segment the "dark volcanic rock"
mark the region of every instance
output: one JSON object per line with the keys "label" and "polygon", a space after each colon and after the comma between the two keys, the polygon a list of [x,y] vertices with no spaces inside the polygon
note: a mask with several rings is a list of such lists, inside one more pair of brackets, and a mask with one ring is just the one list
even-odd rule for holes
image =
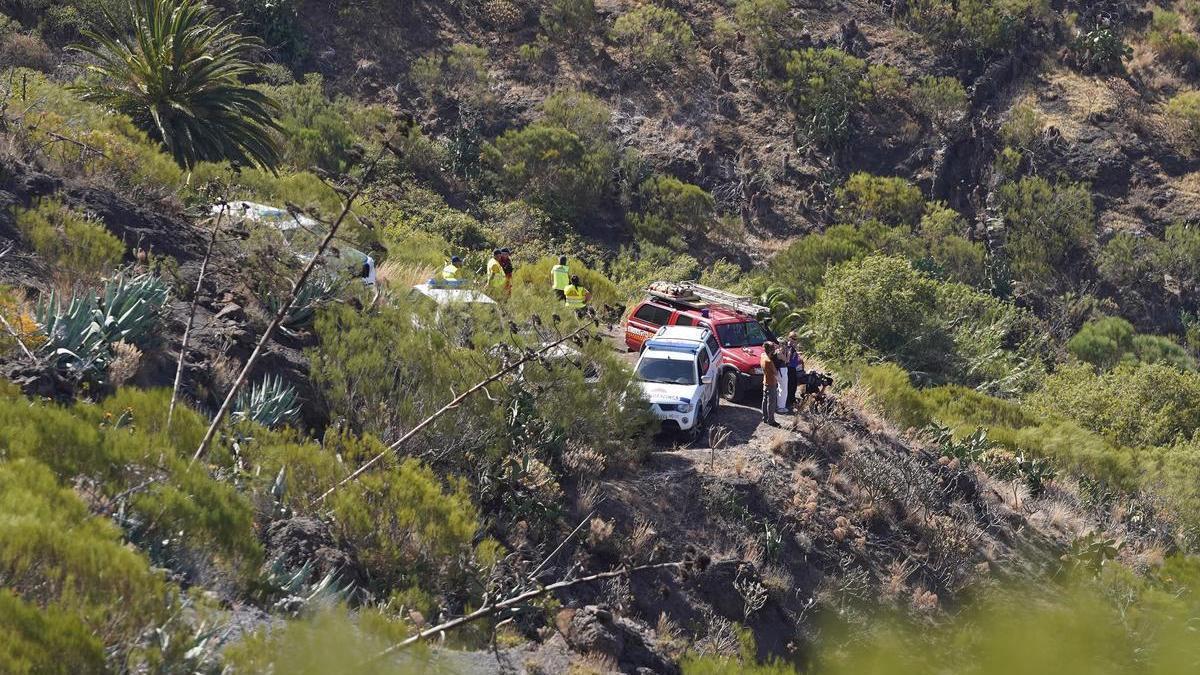
{"label": "dark volcanic rock", "polygon": [[350,584],[360,587],[366,577],[353,554],[339,548],[325,523],[313,518],[297,517],[274,522],[268,527],[266,539],[267,559],[265,565],[268,569],[278,566],[289,572],[297,571],[305,565],[310,565],[313,581],[332,573],[339,576],[343,585]]}

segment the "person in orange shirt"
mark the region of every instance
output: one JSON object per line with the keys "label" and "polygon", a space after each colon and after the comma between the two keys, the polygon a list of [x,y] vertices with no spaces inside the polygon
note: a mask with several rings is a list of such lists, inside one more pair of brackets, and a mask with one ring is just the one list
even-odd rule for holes
{"label": "person in orange shirt", "polygon": [[778,403],[778,374],[773,359],[775,355],[776,347],[774,343],[768,342],[763,345],[763,353],[760,359],[763,381],[763,391],[762,408],[763,422],[771,426],[780,426],[774,417]]}

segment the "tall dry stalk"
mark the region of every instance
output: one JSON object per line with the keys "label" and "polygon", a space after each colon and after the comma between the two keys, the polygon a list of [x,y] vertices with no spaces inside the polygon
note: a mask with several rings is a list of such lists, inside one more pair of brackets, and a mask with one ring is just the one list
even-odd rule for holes
{"label": "tall dry stalk", "polygon": [[166,429],[169,434],[171,428],[174,412],[177,404],[185,361],[203,282],[212,253],[221,228],[222,220],[229,210],[229,203],[223,203],[221,209],[215,217],[204,257],[201,264],[180,349],[167,418]]}

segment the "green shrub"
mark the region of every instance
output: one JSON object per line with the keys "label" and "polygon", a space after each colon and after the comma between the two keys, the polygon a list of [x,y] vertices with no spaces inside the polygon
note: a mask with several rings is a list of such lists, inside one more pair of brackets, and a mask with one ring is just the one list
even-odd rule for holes
{"label": "green shrub", "polygon": [[0,590],[0,643],[4,644],[4,649],[0,650],[0,670],[15,675],[39,673],[68,675],[85,672],[101,672],[104,668],[103,646],[90,632],[80,619],[69,612],[52,606],[42,609],[25,602],[8,590]]}
{"label": "green shrub", "polygon": [[651,3],[640,5],[618,17],[609,32],[610,39],[621,47],[636,68],[651,71],[665,70],[691,59],[695,37],[691,28],[680,14],[672,9]]}
{"label": "green shrub", "polygon": [[488,69],[489,59],[487,50],[482,47],[457,42],[451,48],[449,53],[444,56],[436,53],[427,54],[415,60],[410,71],[410,78],[428,101],[436,101],[443,97],[451,99],[475,112],[484,112],[491,103],[493,96],[491,90],[492,81]]}
{"label": "green shrub", "polygon": [[107,230],[103,224],[91,219],[53,199],[43,199],[29,209],[18,209],[16,216],[16,227],[32,247],[55,271],[69,280],[89,280],[110,272],[121,262],[125,252],[125,245]]}
{"label": "green shrub", "polygon": [[398,621],[389,621],[370,609],[351,614],[344,606],[325,607],[314,614],[276,623],[249,634],[229,647],[223,658],[226,667],[237,673],[288,673],[294,675],[322,675],[346,670],[348,664],[354,664],[356,672],[366,675],[395,675],[411,667],[415,672],[435,667],[427,664],[428,658],[420,650],[405,653],[403,666],[398,667],[394,661],[385,658],[370,660],[370,656],[377,654],[405,637],[409,631]]}
{"label": "green shrub", "polygon": [[614,158],[608,148],[592,148],[576,134],[564,128],[539,122],[518,130],[510,130],[483,148],[483,159],[493,170],[496,184],[505,195],[529,199],[555,217],[566,220],[587,218],[594,213],[604,195],[609,189],[610,172]]}
{"label": "green shrub", "polygon": [[786,0],[736,0],[734,7],[734,15],[737,29],[745,36],[751,49],[759,61],[769,67],[778,60],[778,54],[786,39],[800,32],[802,25],[800,21],[792,16],[791,10]]}
{"label": "green shrub", "polygon": [[1169,124],[1188,150],[1193,152],[1200,151],[1200,91],[1185,91],[1175,95],[1166,104],[1165,111]]}
{"label": "green shrub", "polygon": [[381,108],[364,106],[344,97],[332,101],[325,96],[322,76],[309,72],[302,83],[265,88],[278,102],[280,109],[279,124],[282,129],[279,141],[282,162],[301,170],[318,168],[333,172],[345,172],[355,160],[355,146],[377,126],[386,121],[387,113]]}
{"label": "green shrub", "polygon": [[1141,288],[1156,282],[1162,272],[1154,267],[1158,258],[1165,253],[1161,250],[1164,242],[1151,236],[1140,236],[1127,232],[1119,232],[1103,246],[1097,257],[1096,267],[1100,277],[1118,290]]}
{"label": "green shrub", "polygon": [[844,222],[858,224],[873,220],[892,226],[899,225],[916,226],[925,212],[926,204],[920,189],[902,177],[882,177],[860,172],[852,175],[837,192],[838,218]]}
{"label": "green shrub", "polygon": [[1188,68],[1194,68],[1200,64],[1200,42],[1192,35],[1184,31],[1181,17],[1177,13],[1158,7],[1154,7],[1150,26],[1147,35],[1151,47],[1163,58],[1173,65]]}
{"label": "green shrub", "polygon": [[308,40],[300,26],[301,0],[237,0],[236,8],[255,35],[261,38],[265,44],[285,62],[295,64],[303,60],[308,54]]}
{"label": "green shrub", "polygon": [[811,310],[815,349],[822,355],[845,362],[884,359],[894,360],[922,379],[935,382],[957,382],[993,391],[1013,392],[1025,390],[1035,381],[1040,369],[1035,355],[1037,330],[1026,313],[961,284],[938,282],[916,271],[908,262],[894,257],[874,256],[842,264],[829,272]]}
{"label": "green shrub", "polygon": [[678,250],[704,236],[715,219],[715,202],[712,196],[701,188],[681,181],[671,176],[656,175],[640,185],[640,213],[629,215],[636,237],[656,244],[667,245]]}
{"label": "green shrub", "polygon": [[828,228],[824,233],[810,234],[797,239],[773,259],[770,265],[770,277],[794,294],[799,305],[811,304],[829,268],[846,261],[855,260],[875,251],[883,251],[908,255],[911,250],[912,238],[900,228],[888,228],[876,221],[867,221],[862,226],[838,225]]}
{"label": "green shrub", "polygon": [[1001,138],[1009,145],[1020,150],[1028,150],[1036,147],[1041,140],[1045,123],[1044,116],[1031,101],[1021,101],[1010,110],[1007,118],[1000,127]]}
{"label": "green shrub", "polygon": [[610,142],[610,132],[611,112],[605,103],[594,95],[577,90],[559,90],[547,97],[542,105],[544,120],[547,124],[568,130],[592,147],[602,147]]}
{"label": "green shrub", "polygon": [[961,58],[977,60],[1013,47],[1027,37],[1032,23],[1050,17],[1050,7],[1047,0],[913,0],[908,3],[905,18],[909,26],[926,36],[936,47],[951,50]]}
{"label": "green shrub", "polygon": [[1106,26],[1097,26],[1088,31],[1079,33],[1068,45],[1071,62],[1083,72],[1106,74],[1123,72],[1125,62],[1132,57],[1132,48],[1125,43],[1116,29]]}
{"label": "green shrub", "polygon": [[[379,223],[383,240],[394,253],[409,257],[415,251],[396,245],[414,230],[430,234],[437,238],[429,243],[441,240],[457,251],[482,250],[490,244],[489,237],[482,224],[470,214],[453,208],[438,194],[432,190],[414,185],[405,187],[401,193],[384,199],[372,197],[364,207],[374,221]],[[420,259],[428,256],[427,252],[421,250]],[[439,254],[437,263],[443,260]]]}
{"label": "green shrub", "polygon": [[851,132],[853,116],[868,98],[870,90],[864,78],[867,71],[866,62],[839,50],[828,48],[819,50],[811,49],[790,52],[785,64],[786,77],[785,88],[789,105],[796,116],[800,130],[815,142],[826,147],[835,148],[843,144]]}
{"label": "green shrub", "polygon": [[702,271],[699,262],[693,257],[664,246],[655,245],[648,242],[642,242],[635,248],[622,248],[610,265],[609,271],[617,288],[617,303],[623,304],[643,291],[651,281],[685,281],[698,279]]}
{"label": "green shrub", "polygon": [[1195,363],[1185,349],[1167,338],[1150,335],[1138,335],[1131,324],[1119,318],[1110,317],[1086,323],[1067,344],[1067,349],[1077,358],[1102,370],[1108,370],[1120,363],[1164,363],[1183,369],[1195,370]]}
{"label": "green shrub", "polygon": [[1047,379],[1043,388],[1030,398],[1030,404],[1044,413],[1075,421],[1117,443],[1127,446],[1164,446],[1190,438],[1200,426],[1200,374],[1161,364],[1120,364],[1106,372],[1096,373],[1089,365],[1063,367]]}
{"label": "green shrub", "polygon": [[1074,271],[1083,264],[1094,241],[1094,209],[1089,188],[1081,183],[1052,183],[1041,177],[1033,176],[1002,185],[997,192],[997,201],[1006,223],[1005,255],[1014,279],[1024,284],[1026,290],[1037,293],[1061,287],[1075,276]]}
{"label": "green shrub", "polygon": [[948,77],[923,76],[911,88],[911,98],[914,106],[921,115],[937,128],[946,128],[963,117],[966,113],[968,101],[965,89],[956,78]]}
{"label": "green shrub", "polygon": [[[95,659],[98,649],[89,637],[84,635],[62,615],[72,615],[86,627],[96,641],[125,655],[146,631],[161,624],[173,607],[164,583],[142,555],[124,546],[119,532],[107,518],[91,518],[87,507],[69,487],[61,486],[51,470],[34,459],[14,457],[0,465],[0,557],[0,572],[6,580],[3,606],[14,614],[0,618],[0,627],[14,620],[32,621],[27,608],[18,610],[8,592],[29,603],[51,607],[51,611],[41,616],[44,622],[54,621],[54,631],[43,636],[50,641],[66,640],[81,648],[80,654],[54,655],[86,662]],[[23,639],[17,646],[33,646]]]}
{"label": "green shrub", "polygon": [[549,36],[561,42],[568,42],[581,39],[592,31],[596,23],[596,16],[594,0],[548,0],[542,10],[539,20],[540,24]]}

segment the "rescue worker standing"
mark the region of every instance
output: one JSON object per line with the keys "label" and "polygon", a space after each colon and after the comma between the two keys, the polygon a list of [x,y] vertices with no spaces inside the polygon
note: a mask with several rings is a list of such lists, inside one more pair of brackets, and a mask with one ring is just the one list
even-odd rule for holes
{"label": "rescue worker standing", "polygon": [[506,297],[511,294],[512,281],[514,269],[511,258],[511,251],[507,248],[501,248],[498,260],[504,275],[504,289]]}
{"label": "rescue worker standing", "polygon": [[780,426],[775,418],[776,408],[778,404],[777,397],[779,377],[774,364],[775,348],[774,343],[768,342],[763,344],[763,353],[760,359],[760,367],[762,371],[763,384],[762,413],[763,422],[771,426]]}
{"label": "rescue worker standing", "polygon": [[503,285],[505,276],[502,265],[500,260],[502,256],[502,249],[498,248],[493,250],[492,256],[487,263],[487,285],[491,288],[497,288]]}
{"label": "rescue worker standing", "polygon": [[565,290],[571,282],[571,278],[568,266],[567,265],[567,256],[560,256],[558,259],[558,264],[553,267],[551,271],[552,275],[552,288],[555,294],[560,300],[565,298]]}
{"label": "rescue worker standing", "polygon": [[564,298],[567,305],[570,309],[580,310],[584,308],[590,299],[591,295],[590,291],[581,285],[580,281],[578,276],[572,276],[569,283],[563,291]]}
{"label": "rescue worker standing", "polygon": [[444,266],[441,275],[441,281],[443,285],[456,287],[460,285],[461,281],[459,277],[459,266],[462,262],[461,258],[455,254],[448,264]]}

